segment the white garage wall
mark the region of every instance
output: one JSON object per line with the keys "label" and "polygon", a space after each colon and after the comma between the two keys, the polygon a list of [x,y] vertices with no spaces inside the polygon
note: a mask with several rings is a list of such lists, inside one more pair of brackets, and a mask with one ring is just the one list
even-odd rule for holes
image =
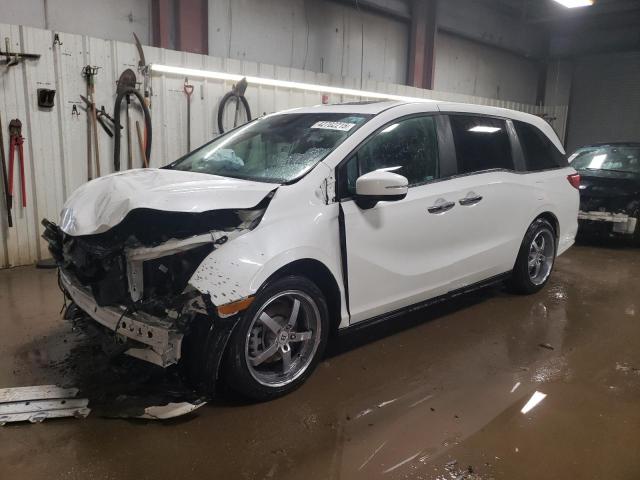
{"label": "white garage wall", "polygon": [[535,103],[536,99],[538,72],[536,63],[514,54],[439,31],[437,36],[434,87],[438,90],[526,103]]}
{"label": "white garage wall", "polygon": [[[8,151],[8,124],[10,119],[19,118],[23,124],[27,193],[27,208],[21,207],[19,195],[14,198],[14,227],[8,229],[2,196],[0,200],[0,267],[29,264],[48,255],[45,242],[40,238],[42,217],[57,221],[64,199],[87,180],[87,115],[82,109],[79,117],[72,116],[73,104],[80,108],[80,94],[85,94],[86,88],[81,72],[83,65],[90,64],[102,67],[96,79],[96,103],[111,112],[115,98],[115,81],[125,68],[136,69],[138,58],[133,44],[71,34],[61,34],[62,46],[52,47],[53,32],[48,30],[0,24],[0,38],[10,37],[12,50],[41,53],[41,60],[25,62],[0,75],[0,109],[5,137],[5,151]],[[183,91],[184,77],[154,74],[152,105],[153,139],[150,165],[157,168],[186,153],[186,98]],[[360,88],[360,78],[341,77],[268,64],[209,56],[145,47],[147,62],[213,70],[320,84]],[[192,97],[191,146],[199,146],[216,135],[215,119],[219,100],[232,86],[230,82],[190,79],[195,88]],[[365,80],[362,86],[367,90],[439,100],[485,104],[516,109],[538,114],[547,113],[562,119],[567,107],[542,107],[470,96],[418,89],[402,85]],[[249,85],[246,95],[254,115],[300,106],[320,104],[321,94],[270,87],[256,87]],[[112,172],[113,141],[100,129],[100,154],[102,175]],[[42,87],[56,89],[55,107],[51,111],[37,108],[36,89]],[[134,168],[142,165],[134,132]],[[329,99],[333,102],[355,101],[363,98],[335,96]],[[126,166],[126,142],[123,137],[121,163]],[[143,120],[140,112],[131,107],[132,120]],[[554,127],[563,135],[564,123],[555,122]],[[19,185],[15,174],[14,185]]]}
{"label": "white garage wall", "polygon": [[409,26],[393,19],[361,11],[350,6],[322,0],[209,0],[209,51],[211,55],[246,60],[265,62],[283,66],[360,79],[402,83],[406,81],[409,37]]}

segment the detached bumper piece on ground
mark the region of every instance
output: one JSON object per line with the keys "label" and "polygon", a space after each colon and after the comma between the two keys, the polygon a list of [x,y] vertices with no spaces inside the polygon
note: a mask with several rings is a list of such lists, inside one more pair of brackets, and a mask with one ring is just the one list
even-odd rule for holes
{"label": "detached bumper piece on ground", "polygon": [[53,385],[37,386],[0,389],[0,426],[7,423],[28,421],[32,423],[40,423],[46,419],[67,417],[86,418],[90,412],[88,405],[89,400],[85,398],[77,398],[78,388],[63,388]]}
{"label": "detached bumper piece on ground", "polygon": [[[10,423],[23,422],[40,423],[47,419],[71,417],[80,418],[86,418],[91,411],[88,398],[77,398],[78,388],[62,388],[55,385],[43,385],[0,389],[0,426]],[[123,418],[134,418],[160,420],[175,418],[190,413],[206,404],[205,400],[200,400],[193,402],[170,402],[163,404],[146,406],[142,412],[133,404],[140,403],[141,399],[134,398],[129,400],[129,404],[124,400],[120,406],[121,410],[117,413],[111,413],[110,417]]]}

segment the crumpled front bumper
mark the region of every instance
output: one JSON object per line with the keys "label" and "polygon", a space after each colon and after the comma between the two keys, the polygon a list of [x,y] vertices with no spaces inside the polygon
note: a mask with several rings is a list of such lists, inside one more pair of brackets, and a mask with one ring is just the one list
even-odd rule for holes
{"label": "crumpled front bumper", "polygon": [[124,353],[149,362],[165,368],[178,362],[181,356],[181,348],[184,335],[177,327],[173,321],[155,317],[140,311],[128,313],[123,306],[114,307],[110,306],[102,307],[97,304],[88,290],[83,287],[70,275],[60,270],[60,279],[63,288],[78,307],[98,323],[111,330],[121,338],[132,340],[135,344]]}
{"label": "crumpled front bumper", "polygon": [[580,210],[578,214],[578,219],[581,221],[594,222],[605,222],[611,224],[611,230],[613,233],[626,234],[633,234],[635,231],[637,223],[637,219],[626,214],[622,213],[614,213],[603,211],[584,211]]}

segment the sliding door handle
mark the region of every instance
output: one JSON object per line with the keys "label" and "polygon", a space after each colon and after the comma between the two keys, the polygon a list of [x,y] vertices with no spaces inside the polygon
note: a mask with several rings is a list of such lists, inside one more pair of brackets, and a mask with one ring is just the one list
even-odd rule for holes
{"label": "sliding door handle", "polygon": [[432,207],[428,207],[428,212],[434,214],[443,213],[451,209],[455,206],[455,202],[446,201],[445,199],[438,199]]}
{"label": "sliding door handle", "polygon": [[460,205],[465,206],[469,206],[474,205],[480,202],[483,198],[482,196],[474,194],[475,193],[471,192],[468,195],[463,198],[459,200]]}

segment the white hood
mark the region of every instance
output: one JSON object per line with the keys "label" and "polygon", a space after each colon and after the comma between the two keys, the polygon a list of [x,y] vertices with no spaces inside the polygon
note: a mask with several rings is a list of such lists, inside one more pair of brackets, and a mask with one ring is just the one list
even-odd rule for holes
{"label": "white hood", "polygon": [[254,207],[277,186],[273,184],[241,180],[201,173],[148,168],[116,173],[93,180],[77,189],[67,200],[61,213],[61,228],[65,233],[76,236],[101,233],[120,223],[131,210],[141,208],[175,212],[201,212],[211,210],[235,208],[240,209]]}

